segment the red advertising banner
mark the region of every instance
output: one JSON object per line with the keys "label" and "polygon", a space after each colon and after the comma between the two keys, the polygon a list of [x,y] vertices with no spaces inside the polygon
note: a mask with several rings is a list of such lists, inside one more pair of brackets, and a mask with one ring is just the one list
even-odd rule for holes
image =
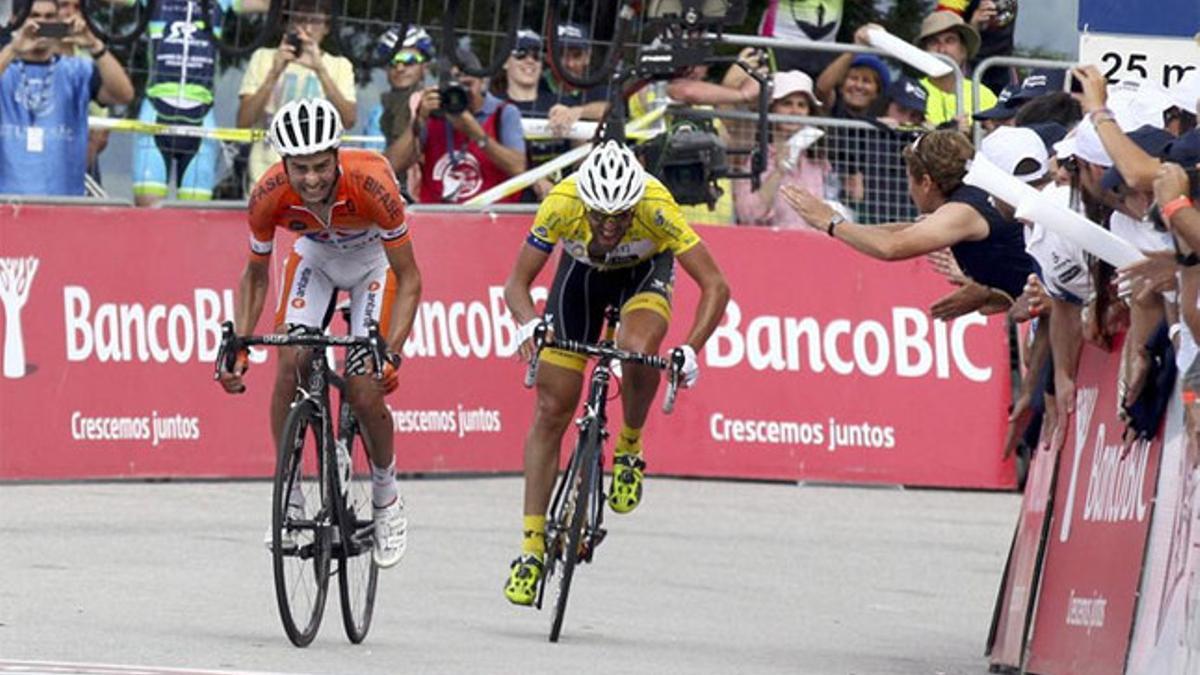
{"label": "red advertising banner", "polygon": [[1048,507],[1054,488],[1059,453],[1044,443],[1033,453],[1024,491],[1021,512],[997,603],[994,621],[987,651],[990,665],[1018,669],[1022,663],[1037,585],[1039,567],[1044,550],[1049,519]]}
{"label": "red advertising banner", "polygon": [[[930,319],[926,307],[950,288],[921,260],[890,264],[871,261],[836,242],[804,233],[712,227],[700,230],[734,290],[724,322],[701,355],[700,384],[681,394],[674,416],[652,415],[645,438],[650,472],[686,475],[996,488],[1013,486],[1013,465],[999,459],[1010,382],[1003,319],[970,315],[948,324]],[[248,394],[228,397],[211,380],[220,322],[231,315],[235,288],[248,247],[244,215],[240,212],[0,205],[0,295],[5,307],[4,372],[0,385],[0,479],[167,476],[266,476],[272,461],[266,414],[274,357],[265,351],[253,354]],[[397,393],[388,398],[397,435],[398,469],[412,472],[519,471],[522,443],[533,408],[533,393],[521,387],[524,368],[514,355],[514,326],[502,298],[502,286],[525,236],[529,215],[414,213],[411,218],[424,292]],[[669,346],[679,342],[691,323],[698,292],[689,279],[679,282]],[[543,299],[553,271],[549,265],[536,292]]]}
{"label": "red advertising banner", "polygon": [[1076,409],[1061,456],[1051,524],[1026,669],[1045,675],[1076,673],[1099,675],[1124,672],[1151,518],[1162,445],[1161,437],[1128,445],[1121,440],[1124,424],[1118,419],[1115,395],[1119,357],[1088,344],[1082,352],[1076,389]]}

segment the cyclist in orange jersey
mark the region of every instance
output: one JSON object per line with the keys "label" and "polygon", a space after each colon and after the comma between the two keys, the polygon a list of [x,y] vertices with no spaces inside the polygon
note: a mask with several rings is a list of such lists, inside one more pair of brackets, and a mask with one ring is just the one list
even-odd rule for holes
{"label": "cyclist in orange jersey", "polygon": [[[336,108],[323,99],[300,99],[283,106],[272,121],[269,138],[283,159],[264,174],[252,191],[249,205],[250,255],[241,277],[235,311],[236,330],[240,336],[252,333],[264,306],[269,284],[269,262],[277,227],[300,234],[287,261],[274,326],[291,334],[320,331],[327,325],[338,289],[350,291],[352,335],[365,336],[372,322],[378,322],[390,355],[381,382],[373,379],[368,349],[352,348],[346,353],[346,395],[365,434],[371,459],[375,530],[373,559],[382,567],[394,566],[405,553],[407,522],[394,474],[393,427],[383,396],[395,390],[400,351],[410,332],[422,288],[398,185],[386,158],[372,151],[338,148],[343,128]],[[296,390],[304,357],[300,349],[281,349],[271,406],[271,426],[276,445]],[[248,353],[242,352],[232,371],[221,374],[220,381],[227,393],[243,393]],[[289,497],[289,508],[303,510],[303,496],[298,490]]]}

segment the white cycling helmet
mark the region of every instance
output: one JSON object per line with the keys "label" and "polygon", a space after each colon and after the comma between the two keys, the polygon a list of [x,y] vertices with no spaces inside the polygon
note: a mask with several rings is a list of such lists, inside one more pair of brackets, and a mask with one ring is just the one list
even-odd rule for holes
{"label": "white cycling helmet", "polygon": [[305,156],[336,148],[340,145],[343,128],[339,113],[334,105],[325,99],[299,99],[286,104],[278,110],[271,122],[269,135],[271,143],[279,154],[284,157]]}
{"label": "white cycling helmet", "polygon": [[644,169],[630,149],[614,140],[608,140],[591,151],[577,171],[577,192],[587,208],[607,214],[623,212],[635,206],[644,195],[646,182]]}

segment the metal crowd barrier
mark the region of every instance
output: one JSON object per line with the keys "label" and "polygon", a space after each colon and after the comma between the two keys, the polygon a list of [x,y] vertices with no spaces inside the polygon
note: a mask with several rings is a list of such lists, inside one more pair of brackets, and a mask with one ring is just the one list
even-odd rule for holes
{"label": "metal crowd barrier", "polygon": [[[805,151],[811,169],[824,171],[824,199],[842,204],[855,222],[865,224],[911,222],[918,214],[910,198],[907,186],[907,171],[902,155],[903,148],[912,140],[912,133],[893,130],[880,124],[848,119],[770,114],[768,118],[772,133],[778,132],[780,123],[800,124],[822,131],[823,135]],[[724,120],[730,149],[735,151],[748,149],[754,145],[753,131],[748,124],[757,120],[757,114],[747,111],[672,108],[671,114],[687,118]]]}
{"label": "metal crowd barrier", "polygon": [[[1038,68],[1068,70],[1078,65],[1077,62],[1007,56],[994,56],[985,59],[978,64],[975,70],[976,81],[982,81],[987,71],[994,67]],[[973,88],[972,110],[979,110],[979,88]],[[977,145],[983,135],[980,125],[974,125],[974,140]],[[1064,90],[1069,90],[1069,83],[1064,79]],[[994,92],[998,95],[1001,92]]]}

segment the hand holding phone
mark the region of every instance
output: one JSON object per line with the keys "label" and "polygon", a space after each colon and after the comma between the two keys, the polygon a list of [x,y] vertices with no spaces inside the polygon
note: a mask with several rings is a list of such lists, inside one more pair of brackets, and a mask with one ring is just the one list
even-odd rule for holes
{"label": "hand holding phone", "polygon": [[46,38],[62,38],[67,37],[70,33],[70,27],[68,23],[59,21],[46,21],[38,23],[38,28],[36,33],[37,37]]}

